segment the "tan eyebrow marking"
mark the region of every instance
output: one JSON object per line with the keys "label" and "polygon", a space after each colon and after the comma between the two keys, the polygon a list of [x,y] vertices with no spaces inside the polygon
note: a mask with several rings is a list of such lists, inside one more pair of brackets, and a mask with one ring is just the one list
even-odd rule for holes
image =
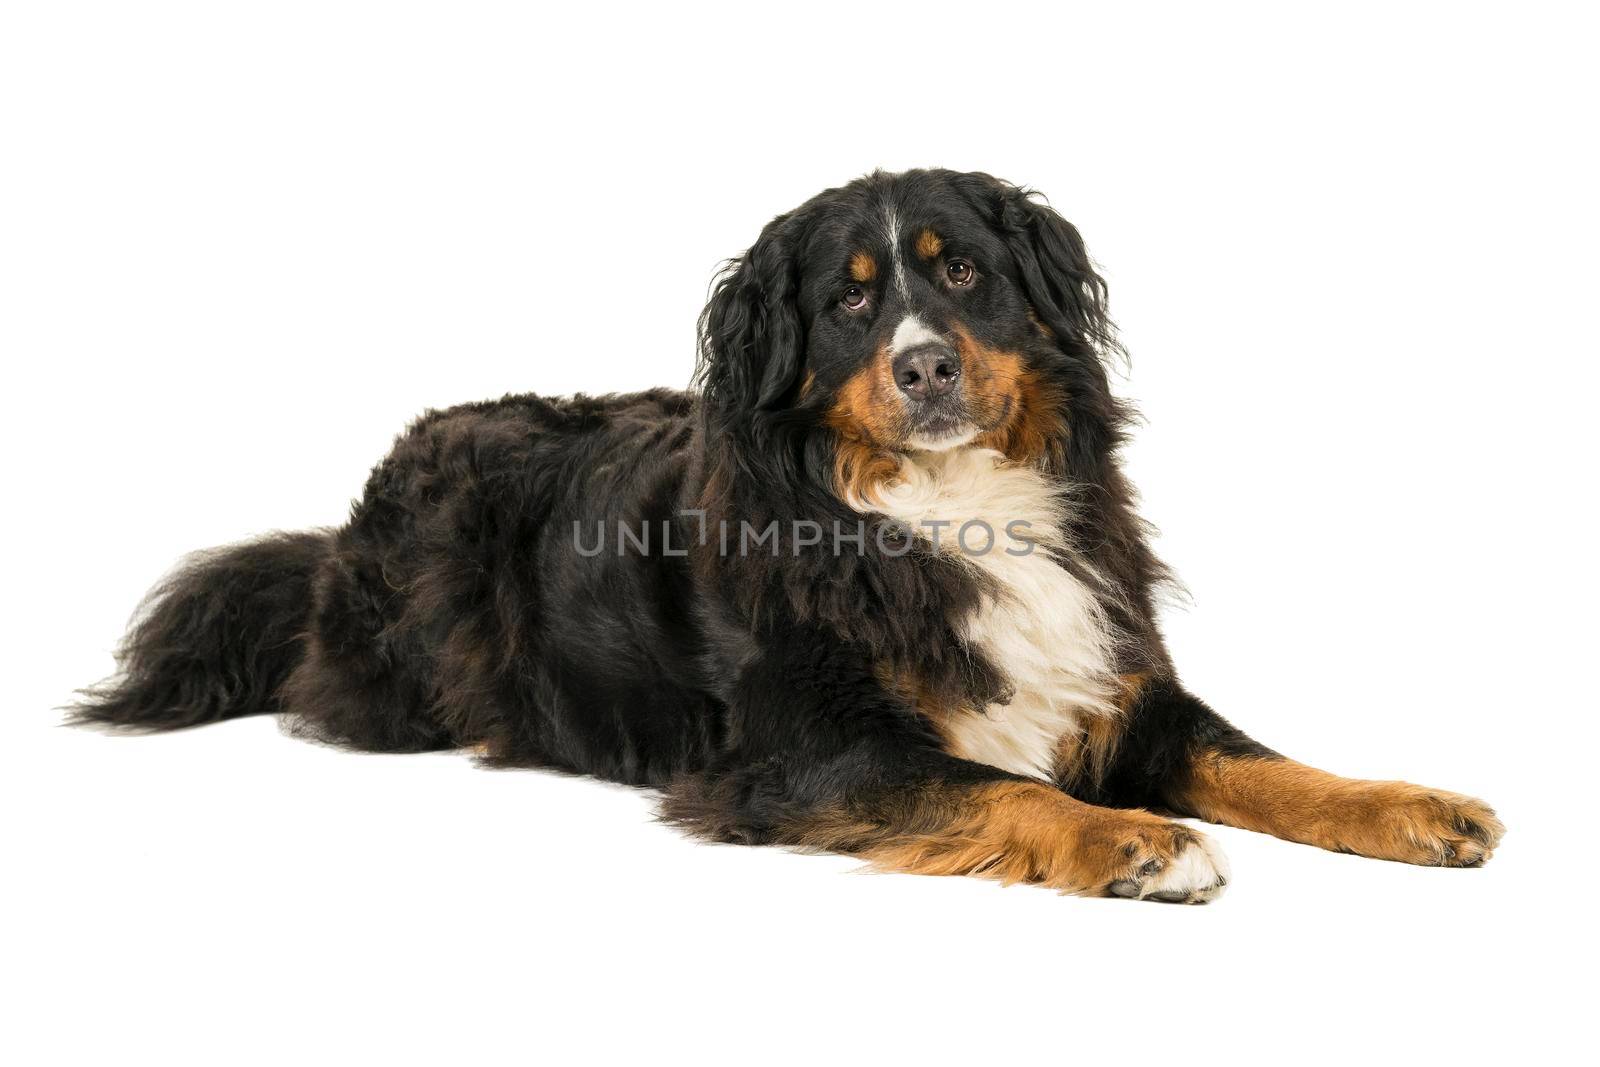
{"label": "tan eyebrow marking", "polygon": [[942,239],[931,230],[924,229],[919,235],[915,244],[915,251],[919,257],[930,260],[939,255],[943,247]]}
{"label": "tan eyebrow marking", "polygon": [[858,251],[852,255],[849,264],[849,269],[852,279],[858,282],[870,282],[877,277],[877,266],[873,257],[865,251]]}

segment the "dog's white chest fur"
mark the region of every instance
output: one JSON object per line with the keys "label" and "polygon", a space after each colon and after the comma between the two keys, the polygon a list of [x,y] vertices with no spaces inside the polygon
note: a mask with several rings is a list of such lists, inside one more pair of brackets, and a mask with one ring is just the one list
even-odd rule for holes
{"label": "dog's white chest fur", "polygon": [[[1009,705],[990,705],[985,714],[961,713],[945,724],[955,754],[1013,772],[1050,779],[1063,737],[1083,729],[1083,715],[1114,714],[1113,634],[1097,591],[1063,567],[1056,557],[1073,552],[1063,535],[1061,517],[1068,503],[1042,473],[1006,463],[998,452],[975,448],[958,448],[945,452],[917,452],[903,461],[899,479],[856,506],[895,517],[988,577],[997,589],[965,623],[965,639],[1016,687]],[[1017,533],[1036,543],[1030,552],[1010,534]],[[993,546],[982,552],[992,530]]]}

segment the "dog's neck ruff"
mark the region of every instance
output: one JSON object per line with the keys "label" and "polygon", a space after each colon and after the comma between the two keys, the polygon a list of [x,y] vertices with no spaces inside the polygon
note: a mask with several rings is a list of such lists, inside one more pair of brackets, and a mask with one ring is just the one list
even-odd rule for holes
{"label": "dog's neck ruff", "polygon": [[[935,452],[915,452],[903,458],[897,476],[874,488],[867,498],[848,501],[859,511],[881,513],[907,524],[917,534],[989,578],[995,589],[963,623],[963,639],[1005,675],[1015,689],[1010,703],[956,715],[942,725],[956,755],[1016,773],[1052,780],[1063,739],[1083,731],[1086,716],[1113,714],[1115,632],[1106,614],[1094,569],[1076,555],[1063,530],[1063,518],[1070,505],[1063,488],[1038,470],[1013,464],[993,450],[965,447]],[[1013,532],[1035,543],[1026,553]],[[990,530],[994,535],[993,546],[981,552]]]}

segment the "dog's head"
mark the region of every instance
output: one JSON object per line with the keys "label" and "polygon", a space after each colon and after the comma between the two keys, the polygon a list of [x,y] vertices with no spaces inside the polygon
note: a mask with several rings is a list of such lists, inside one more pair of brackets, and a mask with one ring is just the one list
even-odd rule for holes
{"label": "dog's head", "polygon": [[1068,399],[1084,386],[1104,392],[1103,354],[1115,345],[1104,309],[1104,289],[1073,226],[1025,191],[984,174],[933,170],[872,175],[821,195],[767,225],[756,244],[721,277],[701,318],[701,372],[708,430],[715,435],[801,426],[831,432],[835,489],[846,494],[912,450],[940,450],[972,444],[996,449],[1019,463],[1047,460],[1069,433]]}

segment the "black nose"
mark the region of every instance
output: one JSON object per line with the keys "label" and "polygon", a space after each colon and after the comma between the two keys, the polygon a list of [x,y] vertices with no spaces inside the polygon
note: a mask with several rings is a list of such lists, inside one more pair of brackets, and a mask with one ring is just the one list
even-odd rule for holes
{"label": "black nose", "polygon": [[961,370],[959,356],[950,346],[936,342],[929,342],[917,345],[897,355],[893,362],[893,371],[898,388],[913,400],[922,401],[951,392],[957,385]]}

